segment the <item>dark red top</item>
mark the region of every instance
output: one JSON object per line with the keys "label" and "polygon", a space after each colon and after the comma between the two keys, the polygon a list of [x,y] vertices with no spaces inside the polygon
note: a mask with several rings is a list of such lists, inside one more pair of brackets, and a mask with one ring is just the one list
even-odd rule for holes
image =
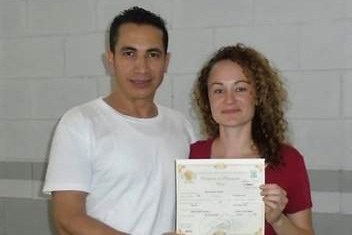
{"label": "dark red top", "polygon": [[[291,214],[306,209],[311,208],[312,206],[309,181],[308,176],[303,157],[296,149],[288,145],[282,145],[283,164],[277,167],[266,167],[265,172],[265,183],[275,183],[287,191],[288,203],[283,212],[285,214]],[[210,140],[199,141],[191,145],[190,159],[206,159],[210,158],[211,148],[213,140],[209,139]],[[265,226],[265,235],[276,235],[270,224],[266,223]]]}

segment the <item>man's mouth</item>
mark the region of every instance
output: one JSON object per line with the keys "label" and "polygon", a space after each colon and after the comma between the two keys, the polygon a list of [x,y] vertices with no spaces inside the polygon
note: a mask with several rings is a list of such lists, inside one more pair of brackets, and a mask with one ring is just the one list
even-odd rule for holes
{"label": "man's mouth", "polygon": [[130,82],[135,86],[143,88],[143,87],[147,86],[151,83],[151,79],[131,79]]}

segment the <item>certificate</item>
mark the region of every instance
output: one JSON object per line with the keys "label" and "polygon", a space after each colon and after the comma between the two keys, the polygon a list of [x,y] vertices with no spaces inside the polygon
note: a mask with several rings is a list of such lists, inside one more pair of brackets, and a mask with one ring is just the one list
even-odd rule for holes
{"label": "certificate", "polygon": [[265,171],[264,159],[194,159],[192,160],[176,160],[177,209],[176,224],[176,231],[183,234],[190,235],[264,235],[264,205],[260,192],[259,186],[264,183],[264,169]]}

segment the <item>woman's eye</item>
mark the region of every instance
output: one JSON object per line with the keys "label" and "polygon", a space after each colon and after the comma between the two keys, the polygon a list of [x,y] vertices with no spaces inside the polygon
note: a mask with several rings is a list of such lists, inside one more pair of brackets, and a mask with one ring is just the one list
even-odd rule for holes
{"label": "woman's eye", "polygon": [[213,92],[215,94],[222,94],[223,93],[223,89],[214,89]]}
{"label": "woman's eye", "polygon": [[248,91],[248,88],[246,87],[235,87],[235,91],[238,92],[244,92]]}

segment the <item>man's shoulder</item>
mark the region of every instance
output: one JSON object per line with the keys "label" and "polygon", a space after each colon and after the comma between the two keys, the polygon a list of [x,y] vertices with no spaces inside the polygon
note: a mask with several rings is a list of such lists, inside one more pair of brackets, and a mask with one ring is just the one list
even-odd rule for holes
{"label": "man's shoulder", "polygon": [[161,105],[158,105],[158,109],[162,114],[163,115],[168,116],[166,117],[170,117],[177,118],[186,119],[185,115],[181,112],[175,109]]}
{"label": "man's shoulder", "polygon": [[94,118],[96,111],[96,110],[99,105],[99,101],[100,99],[98,98],[82,104],[80,104],[71,108],[65,112],[61,118],[60,123],[67,125],[75,125],[80,123],[81,124],[86,121],[92,118]]}
{"label": "man's shoulder", "polygon": [[158,104],[157,103],[158,110],[162,111],[160,112],[177,113],[181,113],[181,112],[173,108]]}

